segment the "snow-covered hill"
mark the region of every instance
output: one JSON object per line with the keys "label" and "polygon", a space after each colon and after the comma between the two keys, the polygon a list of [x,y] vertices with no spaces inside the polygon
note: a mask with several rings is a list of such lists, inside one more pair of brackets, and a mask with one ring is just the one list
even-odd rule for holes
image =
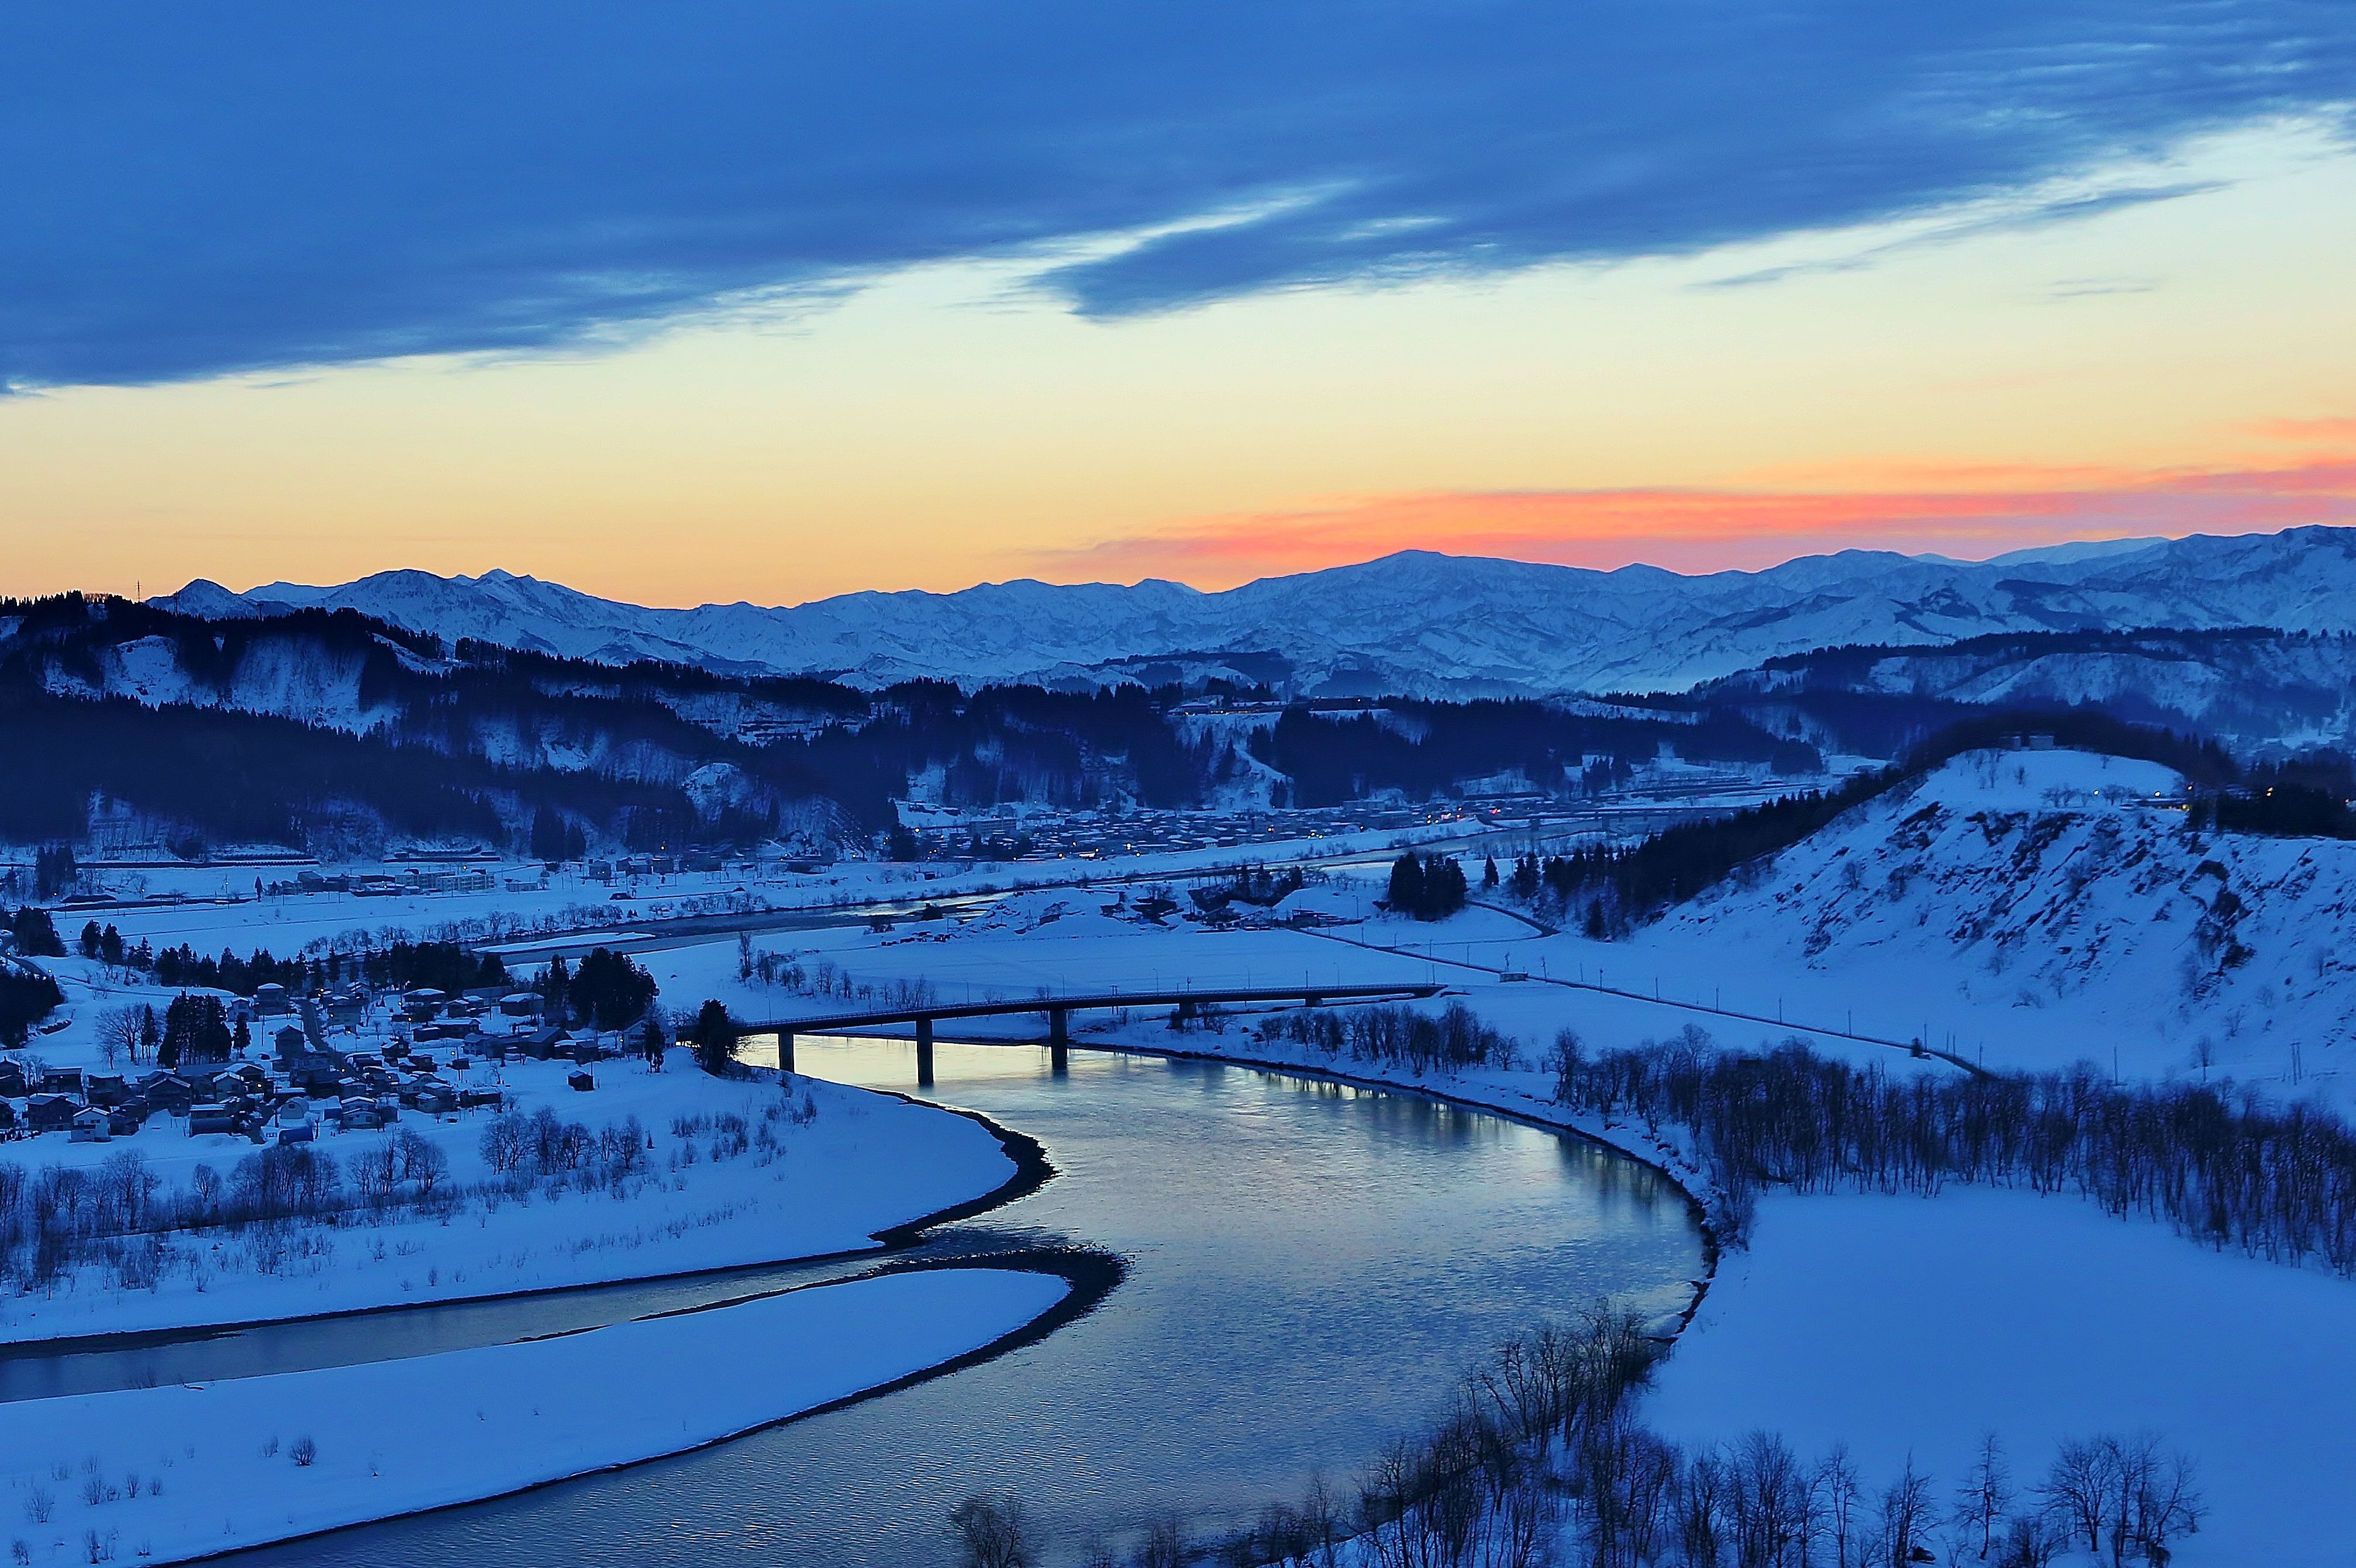
{"label": "snow-covered hill", "polygon": [[1927,1039],[1998,1065],[2052,1069],[2083,1060],[2137,1077],[2230,1078],[2285,1096],[2313,1093],[2356,1104],[2356,964],[2343,939],[2356,905],[2356,842],[2187,831],[2185,814],[2170,806],[2182,781],[2156,764],[2069,752],[1969,752],[1910,785],[1859,807],[1746,877],[1673,913],[1612,958],[1623,972],[1714,977],[1788,998],[1795,1016],[1839,1019],[1851,1008],[1858,1029]]}
{"label": "snow-covered hill", "polygon": [[1800,718],[1805,732],[1825,718],[1809,701],[1831,691],[1907,700],[1926,708],[1950,704],[1987,707],[2094,706],[2129,720],[2213,736],[2246,752],[2326,746],[2356,750],[2356,637],[2337,634],[2224,631],[2008,635],[1937,648],[1842,649],[1788,659],[1705,685],[1698,695],[1734,703],[1782,731],[1786,711]]}
{"label": "snow-covered hill", "polygon": [[1862,550],[1800,559],[1763,571],[1686,576],[1642,565],[1607,571],[1416,552],[1208,593],[1168,581],[1057,586],[1025,580],[948,592],[862,592],[779,609],[736,603],[675,611],[620,603],[506,571],[447,579],[419,571],[387,572],[333,588],[273,583],[240,595],[199,580],[167,602],[199,614],[252,613],[273,605],[348,606],[406,628],[609,661],[649,656],[771,673],[825,673],[872,687],[915,676],[1087,684],[1152,664],[1279,677],[1302,696],[1386,691],[1437,696],[1683,688],[1788,654],[1842,645],[1932,645],[1995,633],[2155,626],[2356,631],[2356,530],[2308,528],[2271,535],[2056,548],[1973,563]]}

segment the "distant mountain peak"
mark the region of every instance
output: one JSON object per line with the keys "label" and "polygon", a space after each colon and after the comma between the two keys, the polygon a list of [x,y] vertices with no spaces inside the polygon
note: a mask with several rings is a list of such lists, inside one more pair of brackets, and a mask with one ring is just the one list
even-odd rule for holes
{"label": "distant mountain peak", "polygon": [[863,592],[776,609],[741,603],[674,609],[636,606],[498,568],[470,579],[402,569],[326,588],[274,582],[239,595],[201,579],[161,602],[206,615],[257,614],[282,606],[349,607],[403,628],[611,662],[649,657],[781,675],[824,671],[875,688],[915,677],[1087,687],[1152,660],[1188,669],[1226,652],[1287,667],[1292,695],[1368,690],[1453,697],[1683,688],[1784,656],[1846,645],[1934,644],[1997,634],[2159,626],[2195,630],[2251,626],[2309,632],[2356,632],[2356,530],[2308,526],[2272,535],[2094,541],[2013,552],[1976,563],[1861,549],[1797,559],[1763,571],[1687,575],[1644,565],[1612,571],[1412,549],[1347,566],[1264,579],[1215,593],[1166,581],[1056,585],[1023,578],[953,592]]}

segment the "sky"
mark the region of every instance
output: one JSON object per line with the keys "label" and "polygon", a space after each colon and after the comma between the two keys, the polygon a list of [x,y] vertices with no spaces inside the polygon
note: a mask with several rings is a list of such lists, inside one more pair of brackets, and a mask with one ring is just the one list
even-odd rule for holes
{"label": "sky", "polygon": [[1970,5],[1688,0],[1607,5],[1495,0],[752,3],[179,6],[98,3],[0,16],[0,590],[166,592],[189,580],[336,581],[389,568],[521,571],[640,603],[793,603],[858,589],[1172,577],[1209,588],[1419,548],[1590,565],[1723,570],[1851,547],[1980,556],[2061,540],[2356,522],[2356,22],[2338,0],[1987,0]]}

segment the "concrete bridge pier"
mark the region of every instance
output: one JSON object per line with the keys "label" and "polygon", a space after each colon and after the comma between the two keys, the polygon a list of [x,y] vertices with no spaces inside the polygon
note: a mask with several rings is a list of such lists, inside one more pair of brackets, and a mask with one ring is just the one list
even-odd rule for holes
{"label": "concrete bridge pier", "polygon": [[916,1040],[917,1083],[920,1087],[932,1087],[935,1081],[934,1061],[935,1022],[930,1017],[919,1017],[916,1021]]}
{"label": "concrete bridge pier", "polygon": [[1069,1008],[1053,1008],[1048,1010],[1051,1059],[1051,1072],[1057,1074],[1068,1072]]}
{"label": "concrete bridge pier", "polygon": [[777,1032],[777,1054],[779,1070],[786,1072],[795,1072],[795,1041],[793,1032],[782,1029]]}

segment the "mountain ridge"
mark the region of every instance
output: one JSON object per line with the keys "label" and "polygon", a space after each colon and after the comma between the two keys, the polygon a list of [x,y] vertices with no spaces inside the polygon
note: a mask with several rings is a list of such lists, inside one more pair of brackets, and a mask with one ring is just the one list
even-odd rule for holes
{"label": "mountain ridge", "polygon": [[1845,645],[1942,644],[1999,633],[2154,628],[2356,632],[2356,530],[2317,526],[2270,534],[2087,542],[2019,551],[1975,563],[1864,549],[1803,557],[1759,571],[1687,575],[1644,564],[1606,571],[1419,550],[1206,592],[1169,580],[1058,585],[1024,578],[954,591],[864,591],[786,606],[713,603],[690,608],[637,606],[505,571],[447,578],[404,569],[327,587],[274,582],[241,593],[202,579],[155,603],[211,616],[260,614],[282,607],[349,607],[405,629],[610,663],[653,657],[735,673],[822,676],[872,688],[926,676],[970,685],[1023,681],[1075,689],[1132,679],[1141,662],[1171,661],[1179,679],[1219,673],[1241,659],[1296,696],[1398,694],[1453,698],[1630,690],[1682,690],[1792,654]]}

